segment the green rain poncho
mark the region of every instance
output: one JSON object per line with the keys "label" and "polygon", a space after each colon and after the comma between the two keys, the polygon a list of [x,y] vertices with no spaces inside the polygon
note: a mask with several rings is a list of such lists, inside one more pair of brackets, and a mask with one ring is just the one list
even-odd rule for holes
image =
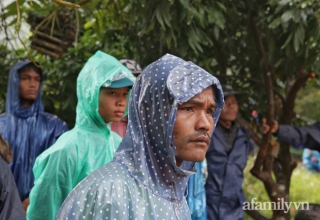
{"label": "green rain poncho", "polygon": [[75,127],[61,136],[54,145],[40,155],[36,160],[33,170],[35,178],[35,184],[30,194],[30,205],[27,212],[27,219],[46,220],[54,219],[56,214],[64,200],[76,185],[90,173],[111,161],[115,151],[121,141],[120,136],[110,130],[110,124],[106,125],[104,121],[98,112],[99,102],[98,104],[100,87],[111,83],[122,78],[127,78],[134,82],[134,78],[131,72],[113,57],[102,52],[98,51],[94,56],[90,58],[81,71],[77,80],[77,94],[78,100],[76,122]]}

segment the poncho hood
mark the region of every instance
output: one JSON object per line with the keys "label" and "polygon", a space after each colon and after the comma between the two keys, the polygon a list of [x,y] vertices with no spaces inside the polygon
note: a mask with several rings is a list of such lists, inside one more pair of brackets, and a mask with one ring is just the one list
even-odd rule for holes
{"label": "poncho hood", "polygon": [[135,78],[132,73],[117,60],[113,57],[105,53],[98,51],[87,62],[82,69],[77,79],[77,94],[78,102],[76,110],[77,111],[76,122],[76,126],[92,130],[101,129],[109,134],[110,130],[107,128],[105,123],[99,113],[99,92],[102,85],[106,86],[114,81],[124,78],[126,78],[134,82]]}
{"label": "poncho hood", "polygon": [[173,141],[173,130],[177,112],[178,105],[183,103],[200,93],[209,86],[213,86],[216,105],[216,109],[212,115],[216,124],[224,104],[223,93],[218,79],[213,76],[209,73],[191,62],[187,62],[182,59],[172,55],[168,54],[148,66],[138,78],[131,94],[129,104],[129,118],[127,132],[116,153],[113,160],[123,165],[132,177],[150,189],[153,193],[171,201],[177,200],[180,202],[183,198],[186,188],[189,175],[195,173],[194,162],[188,161],[184,161],[180,167],[177,167],[175,158],[176,150]]}
{"label": "poncho hood", "polygon": [[20,88],[20,83],[18,71],[26,65],[32,62],[33,61],[28,60],[24,60],[15,64],[11,69],[9,73],[6,102],[6,113],[8,113],[22,118],[26,118],[31,116],[40,112],[43,112],[44,110],[43,104],[41,100],[41,91],[43,80],[43,74],[41,71],[41,82],[36,99],[30,107],[26,108],[20,106],[20,94],[19,96]]}

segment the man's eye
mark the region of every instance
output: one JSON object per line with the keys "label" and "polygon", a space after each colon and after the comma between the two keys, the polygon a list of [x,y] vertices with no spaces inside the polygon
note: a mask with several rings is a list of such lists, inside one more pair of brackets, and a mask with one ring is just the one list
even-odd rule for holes
{"label": "man's eye", "polygon": [[110,95],[116,95],[116,93],[114,92],[109,92]]}
{"label": "man's eye", "polygon": [[127,97],[128,95],[128,93],[123,94],[124,97]]}
{"label": "man's eye", "polygon": [[184,110],[189,111],[187,112],[192,111],[192,108],[190,107],[185,107]]}
{"label": "man's eye", "polygon": [[214,111],[215,110],[209,109],[208,109],[206,113],[212,115]]}

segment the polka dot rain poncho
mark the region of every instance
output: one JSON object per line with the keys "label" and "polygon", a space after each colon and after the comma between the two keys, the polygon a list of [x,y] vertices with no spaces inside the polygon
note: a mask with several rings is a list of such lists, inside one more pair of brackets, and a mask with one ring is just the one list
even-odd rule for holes
{"label": "polka dot rain poncho", "polygon": [[224,104],[222,91],[219,81],[209,73],[192,63],[171,55],[167,54],[147,67],[137,79],[132,91],[129,103],[129,118],[127,132],[114,157],[112,162],[94,172],[82,181],[65,200],[56,218],[60,220],[73,219],[118,220],[133,219],[159,220],[166,219],[191,219],[190,214],[184,195],[190,175],[195,173],[194,162],[184,161],[179,168],[176,164],[175,157],[176,153],[172,134],[177,111],[178,105],[187,101],[206,88],[212,85],[214,89],[215,99],[217,106],[213,115],[216,124]]}

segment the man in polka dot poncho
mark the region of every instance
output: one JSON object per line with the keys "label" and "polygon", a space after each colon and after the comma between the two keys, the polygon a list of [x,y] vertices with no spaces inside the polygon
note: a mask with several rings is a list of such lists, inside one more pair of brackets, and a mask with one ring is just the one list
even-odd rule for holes
{"label": "man in polka dot poncho", "polygon": [[204,159],[213,130],[224,104],[223,95],[219,81],[209,73],[192,63],[171,55],[167,54],[147,67],[137,79],[136,83],[133,87],[129,102],[129,120],[126,134],[114,156],[113,161],[94,172],[77,185],[64,202],[55,219],[62,220],[69,219],[115,219],[119,220],[132,219],[192,219],[184,196],[189,176],[195,173],[194,164]]}

